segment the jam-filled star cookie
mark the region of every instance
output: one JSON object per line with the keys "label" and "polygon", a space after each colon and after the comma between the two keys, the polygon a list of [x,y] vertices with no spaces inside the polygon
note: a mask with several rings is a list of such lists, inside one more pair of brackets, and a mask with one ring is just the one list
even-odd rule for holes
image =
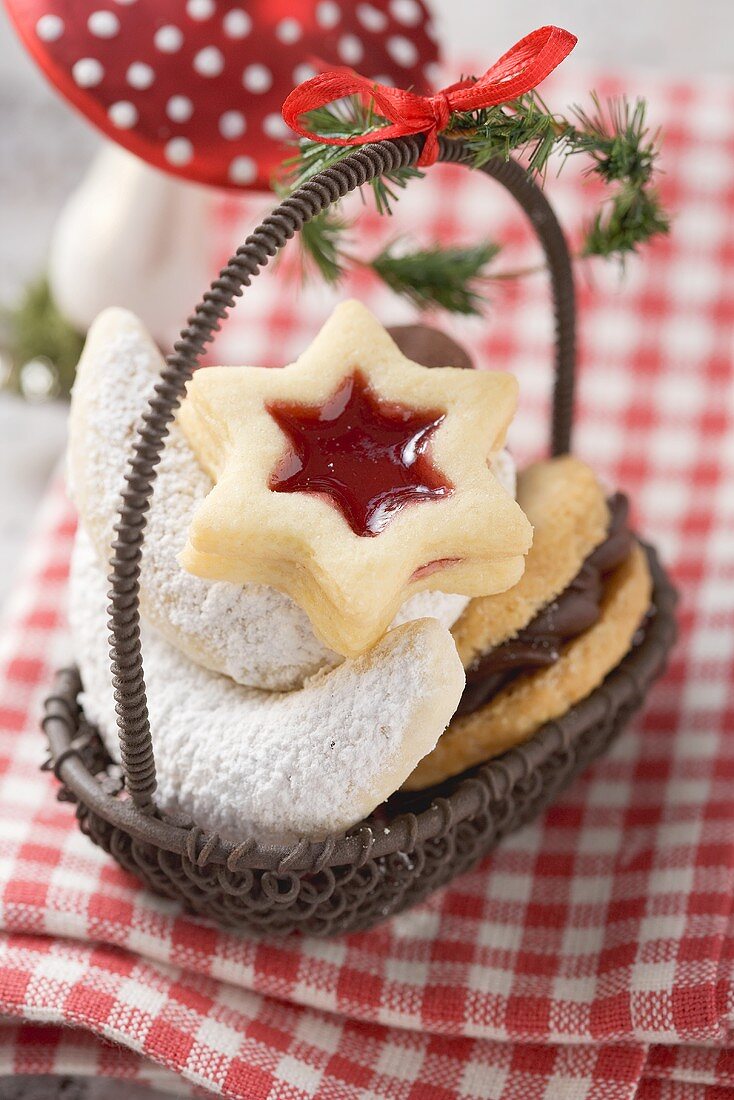
{"label": "jam-filled star cookie", "polygon": [[646,555],[628,527],[627,500],[619,493],[607,499],[593,472],[575,458],[566,457],[532,466],[518,478],[518,500],[534,527],[534,540],[522,579],[511,591],[472,601],[452,630],[468,679],[456,715],[432,752],[422,760],[404,786],[409,791],[432,786],[529,739],[544,723],[558,718],[595,689],[629,651],[650,607],[652,585]]}
{"label": "jam-filled star cookie", "polygon": [[501,487],[490,465],[502,447],[517,401],[517,383],[509,374],[446,367],[429,369],[407,360],[381,325],[357,302],[343,303],[297,362],[281,369],[238,367],[209,368],[194,375],[179,416],[184,433],[215,486],[195,513],[181,562],[193,575],[240,584],[254,582],[270,585],[290,595],[306,612],[319,638],[337,652],[351,657],[365,651],[381,637],[406,597],[431,588],[475,597],[504,591],[520,579],[533,532],[514,499]]}
{"label": "jam-filled star cookie", "polygon": [[[166,446],[157,470],[154,495],[146,517],[145,545],[141,563],[140,604],[145,617],[172,644],[193,661],[246,686],[276,691],[295,690],[321,669],[335,667],[343,659],[316,638],[306,614],[284,594],[261,584],[238,585],[202,579],[184,571],[178,561],[195,510],[213,486],[210,479],[200,466],[176,420],[170,426]],[[164,365],[164,359],[140,320],[127,311],[114,308],[104,311],[92,324],[76,374],[69,426],[68,469],[71,493],[79,514],[80,523],[93,542],[100,564],[106,567],[118,520],[119,495],[127,468],[130,441]],[[395,623],[431,616],[450,628],[468,604],[468,597],[433,590],[415,594],[400,608]],[[515,497],[515,471],[507,452],[500,452],[493,461],[498,480]]]}

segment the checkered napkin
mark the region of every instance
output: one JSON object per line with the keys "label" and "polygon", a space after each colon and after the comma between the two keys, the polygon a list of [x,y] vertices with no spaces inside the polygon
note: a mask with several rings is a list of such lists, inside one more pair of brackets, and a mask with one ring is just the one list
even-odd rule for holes
{"label": "checkered napkin", "polygon": [[[69,1070],[124,1077],[179,1091],[186,1085],[235,1097],[340,1100],[522,1100],[734,1097],[734,611],[734,86],[707,81],[697,88],[629,80],[651,99],[652,116],[667,128],[664,191],[676,217],[673,235],[630,265],[624,282],[608,269],[580,275],[581,371],[576,449],[613,484],[631,492],[640,529],[657,542],[683,591],[681,641],[642,718],[542,818],[507,840],[480,868],[373,931],[327,942],[298,938],[272,944],[218,930],[155,898],[79,833],[71,806],[55,801],[55,781],[38,768],[45,752],[37,720],[53,669],[72,660],[63,623],[66,575],[75,519],[58,485],[50,492],[0,637],[0,930],[0,1071]],[[511,444],[520,460],[541,453],[545,444],[552,328],[544,279],[498,285],[489,321],[455,328],[483,363],[511,368],[519,377],[524,397]],[[460,169],[435,168],[399,208],[400,228],[419,228],[424,240],[471,241],[490,233],[509,243],[503,264],[522,267],[536,257],[531,237],[497,187]],[[217,355],[224,361],[284,362],[308,341],[332,302],[314,285],[299,298],[283,291],[286,268],[253,283],[222,335]],[[573,169],[549,185],[565,223],[573,225],[592,207],[594,191]],[[226,198],[212,214],[212,249],[230,248],[260,211]],[[400,307],[361,273],[351,287],[387,321],[400,320]],[[583,89],[558,81],[548,95],[560,103],[579,98]],[[366,249],[383,228],[365,217]]]}

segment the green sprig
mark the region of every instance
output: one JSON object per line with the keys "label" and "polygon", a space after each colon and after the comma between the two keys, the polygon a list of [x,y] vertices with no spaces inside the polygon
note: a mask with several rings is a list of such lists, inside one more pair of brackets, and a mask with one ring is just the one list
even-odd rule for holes
{"label": "green sprig", "polygon": [[[365,105],[358,96],[352,96],[309,112],[305,117],[307,126],[312,132],[328,137],[346,138],[375,133],[375,140],[379,140],[379,131],[388,124],[387,120],[375,112],[371,101]],[[302,137],[298,144],[298,152],[284,164],[285,176],[283,182],[289,190],[294,190],[317,174],[336,164],[355,150],[353,146],[337,146]],[[373,180],[369,183],[377,213],[391,215],[393,203],[398,199],[398,191],[404,189],[410,180],[423,177],[423,173],[413,166],[399,168]]]}
{"label": "green sprig", "polygon": [[[506,104],[467,112],[454,112],[444,136],[466,142],[476,168],[493,159],[521,155],[530,173],[543,177],[553,154],[560,154],[562,163],[575,154],[589,158],[589,171],[609,189],[609,195],[585,231],[579,257],[597,256],[622,259],[669,228],[669,220],[655,186],[660,136],[648,130],[645,101],[611,100],[605,104],[594,94],[589,111],[575,105],[567,115],[553,113],[535,90]],[[392,289],[421,307],[438,306],[454,312],[478,312],[482,296],[476,288],[480,279],[505,277],[485,270],[498,249],[488,243],[472,249],[432,247],[408,253],[395,251],[392,245],[366,264]],[[312,111],[306,118],[310,130],[323,136],[342,137],[373,133],[376,141],[388,121],[355,96]],[[329,213],[315,219],[301,239],[310,267],[317,269],[328,282],[337,283],[348,265],[344,253],[344,236],[349,224]],[[352,146],[334,146],[303,138],[288,165],[287,187],[294,188],[348,156]],[[390,214],[401,189],[421,171],[405,167],[370,184],[378,213]]]}
{"label": "green sprig", "polygon": [[525,152],[529,170],[538,174],[544,174],[550,156],[567,137],[568,122],[553,115],[537,93],[533,91],[507,104],[465,112],[456,112],[451,117],[445,136],[464,138],[473,157],[474,167],[481,167],[493,158],[509,159],[512,153],[521,150]]}
{"label": "green sprig", "polygon": [[592,96],[594,112],[588,113],[578,106],[574,110],[577,126],[569,140],[569,154],[586,154],[593,160],[589,171],[613,189],[610,197],[588,227],[582,249],[583,256],[621,257],[633,252],[656,236],[669,232],[670,222],[654,183],[660,138],[659,132],[650,134],[646,121],[646,103],[639,98],[633,106],[626,100],[608,101],[605,108],[597,96]]}
{"label": "green sprig", "polygon": [[633,106],[626,98],[608,100],[605,105],[593,92],[591,111],[575,105],[567,117],[551,113],[537,92],[532,92],[506,105],[452,115],[447,132],[448,137],[464,136],[473,155],[475,168],[498,156],[505,158],[518,151],[525,155],[529,172],[543,176],[552,154],[559,153],[564,159],[576,155],[587,156],[591,162],[588,171],[612,191],[587,229],[579,255],[622,259],[657,235],[669,232],[669,222],[654,184],[659,152],[659,132],[651,134],[647,125],[645,100],[638,99]]}
{"label": "green sprig", "polygon": [[84,338],[59,312],[54,302],[46,278],[41,278],[27,286],[16,309],[3,311],[0,317],[0,341],[10,357],[11,371],[4,384],[13,391],[22,391],[22,372],[24,365],[39,358],[47,363],[53,375],[54,395],[69,396],[76,368],[83,346]]}
{"label": "green sprig", "polygon": [[480,281],[487,278],[487,268],[500,251],[499,246],[490,242],[470,247],[443,247],[438,245],[413,251],[401,251],[399,244],[389,245],[372,260],[370,265],[377,275],[396,293],[406,298],[419,308],[438,307],[454,313],[469,315],[480,315],[483,297],[479,290]]}
{"label": "green sprig", "polygon": [[300,235],[301,253],[301,270],[305,281],[314,271],[329,285],[336,285],[344,275],[345,265],[344,249],[345,237],[352,223],[342,217],[331,207],[302,226]]}

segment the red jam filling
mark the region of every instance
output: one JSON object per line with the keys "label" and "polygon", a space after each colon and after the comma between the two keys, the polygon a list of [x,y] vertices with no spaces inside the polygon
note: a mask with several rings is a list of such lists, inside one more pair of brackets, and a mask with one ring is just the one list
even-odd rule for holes
{"label": "red jam filling", "polygon": [[288,438],[290,447],[269,479],[269,489],[278,492],[303,492],[326,495],[341,511],[350,527],[359,537],[377,536],[406,505],[443,498],[451,494],[453,486],[433,464],[427,452],[431,436],[445,417],[443,412],[412,409],[397,403],[384,401],[370,387],[362,374],[356,370],[323,405],[313,407],[295,403],[277,402],[267,405],[268,411]]}
{"label": "red jam filling", "polygon": [[452,565],[456,564],[463,559],[458,558],[446,558],[435,560],[417,568],[412,575],[410,579],[414,581],[425,578]]}

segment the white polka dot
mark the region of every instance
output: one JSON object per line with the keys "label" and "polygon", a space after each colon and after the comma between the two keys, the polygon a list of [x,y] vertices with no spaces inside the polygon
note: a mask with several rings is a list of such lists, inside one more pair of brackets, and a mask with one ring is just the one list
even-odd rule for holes
{"label": "white polka dot", "polygon": [[100,10],[92,13],[88,18],[87,25],[90,33],[97,37],[106,39],[115,37],[118,33],[120,29],[120,23],[118,18],[113,12],[105,10]]}
{"label": "white polka dot", "polygon": [[256,179],[257,173],[257,167],[255,162],[251,157],[245,156],[238,156],[232,160],[228,170],[229,179],[234,183],[244,185],[251,183]]}
{"label": "white polka dot", "polygon": [[371,78],[375,81],[373,82],[392,87],[395,86],[395,81],[391,75],[387,74],[379,74]]}
{"label": "white polka dot", "polygon": [[196,54],[193,63],[193,68],[201,75],[207,77],[215,77],[221,74],[224,68],[224,56],[218,48],[213,46],[209,46],[204,48]]}
{"label": "white polka dot", "polygon": [[193,154],[193,147],[191,142],[187,138],[177,137],[168,141],[164,150],[166,159],[174,166],[183,166],[191,161]]}
{"label": "white polka dot", "polygon": [[55,369],[49,360],[44,357],[40,356],[27,361],[22,367],[20,373],[20,385],[23,396],[30,401],[38,401],[52,396],[57,388],[57,380]]}
{"label": "white polka dot", "polygon": [[117,101],[111,105],[108,111],[108,115],[112,123],[117,127],[121,129],[129,129],[135,126],[138,120],[138,113],[133,103],[129,101]]}
{"label": "white polka dot", "polygon": [[427,22],[424,26],[424,31],[426,35],[430,40],[434,41],[438,41],[438,32],[436,26],[431,22]]}
{"label": "white polka dot", "polygon": [[316,19],[320,27],[324,29],[331,29],[338,23],[341,17],[339,6],[334,0],[321,0],[316,9]]}
{"label": "white polka dot", "polygon": [[249,33],[252,26],[252,22],[251,18],[247,12],[238,8],[234,8],[227,12],[223,20],[223,29],[226,36],[235,39],[240,39],[246,37]]}
{"label": "white polka dot", "polygon": [[393,17],[399,22],[408,26],[416,26],[421,20],[422,14],[420,6],[416,0],[392,0],[390,7]]}
{"label": "white polka dot", "polygon": [[429,86],[434,88],[439,86],[442,74],[440,65],[435,62],[428,62],[423,68],[423,74]]}
{"label": "white polka dot", "polygon": [[136,0],[116,0],[116,3],[121,6],[130,6],[136,2]]}
{"label": "white polka dot", "polygon": [[395,62],[403,67],[410,67],[416,64],[418,57],[418,50],[414,43],[404,36],[391,36],[387,41],[387,50],[391,57]]}
{"label": "white polka dot", "polygon": [[186,7],[186,12],[191,19],[198,21],[202,21],[211,18],[217,8],[214,0],[188,0]]}
{"label": "white polka dot", "polygon": [[52,14],[45,14],[38,19],[35,27],[38,38],[45,42],[53,42],[58,40],[64,32],[64,22],[59,16]]}
{"label": "white polka dot", "polygon": [[307,63],[301,63],[294,68],[292,75],[293,82],[297,85],[315,76],[317,70],[311,65]]}
{"label": "white polka dot", "polygon": [[219,131],[224,138],[230,140],[234,140],[240,137],[246,131],[246,121],[244,115],[240,112],[236,110],[230,110],[225,112],[220,116],[219,123]]}
{"label": "white polka dot", "polygon": [[384,30],[387,25],[388,21],[386,14],[367,3],[359,3],[356,10],[358,19],[367,30],[376,33]]}
{"label": "white polka dot", "polygon": [[273,78],[271,71],[264,65],[256,63],[248,66],[244,71],[242,79],[244,87],[249,91],[253,93],[264,93],[272,86]]}
{"label": "white polka dot", "polygon": [[166,114],[173,122],[183,123],[189,120],[193,113],[193,103],[188,97],[181,95],[174,95],[168,101],[166,105]]}
{"label": "white polka dot", "polygon": [[302,31],[301,25],[296,18],[285,18],[278,23],[275,32],[277,38],[284,44],[293,44],[301,37]]}
{"label": "white polka dot", "polygon": [[174,25],[168,24],[161,27],[155,32],[154,39],[155,46],[163,53],[176,53],[181,47],[184,40],[184,36],[181,29]]}
{"label": "white polka dot", "polygon": [[262,129],[267,136],[274,139],[279,139],[287,137],[292,133],[279,113],[272,113],[265,116],[262,123]]}
{"label": "white polka dot", "polygon": [[155,79],[155,73],[152,67],[142,62],[134,62],[128,68],[126,75],[127,82],[133,87],[139,90],[145,90],[151,86]]}
{"label": "white polka dot", "polygon": [[72,75],[75,82],[78,86],[84,88],[93,87],[99,84],[102,80],[104,76],[104,70],[101,64],[98,60],[90,58],[83,58],[76,62],[72,68]]}
{"label": "white polka dot", "polygon": [[349,34],[341,37],[338,44],[338,52],[340,57],[346,64],[351,65],[357,64],[363,58],[364,50],[361,40],[355,35]]}

